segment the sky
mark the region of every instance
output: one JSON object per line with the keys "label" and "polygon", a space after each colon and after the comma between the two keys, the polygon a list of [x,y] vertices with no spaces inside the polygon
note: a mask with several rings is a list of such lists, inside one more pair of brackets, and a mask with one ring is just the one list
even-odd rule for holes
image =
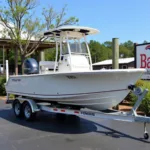
{"label": "sky", "polygon": [[39,0],[40,6],[51,5],[59,11],[66,3],[67,5],[67,16],[75,16],[79,19],[79,23],[78,24],[82,26],[87,26],[95,28],[96,28],[101,31],[98,35],[92,36],[88,39],[96,40],[100,42],[109,41],[111,41],[113,37],[114,38],[119,38],[120,43],[130,40],[137,43],[141,43],[145,40],[149,41],[150,43],[150,0]]}
{"label": "sky", "polygon": [[96,40],[100,42],[101,43],[105,41],[111,41],[113,37],[114,38],[119,38],[120,43],[130,40],[137,43],[141,43],[145,40],[150,41],[150,0],[37,0],[39,4],[37,8],[36,15],[41,15],[40,9],[43,7],[52,5],[57,11],[60,11],[62,7],[66,4],[67,4],[67,17],[72,16],[76,16],[79,20],[79,25],[84,26],[92,27],[97,29],[101,32],[97,35],[91,36],[87,39],[92,40]]}

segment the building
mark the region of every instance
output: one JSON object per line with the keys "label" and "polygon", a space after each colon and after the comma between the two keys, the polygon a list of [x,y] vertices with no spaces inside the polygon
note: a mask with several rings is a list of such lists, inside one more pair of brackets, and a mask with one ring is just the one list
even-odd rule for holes
{"label": "building", "polygon": [[[5,73],[6,65],[6,60],[8,60],[9,62],[10,56],[9,54],[12,52],[14,55],[14,63],[12,64],[9,63],[9,73],[12,74],[16,74],[16,75],[22,70],[21,65],[22,64],[18,64],[18,60],[20,53],[20,52],[15,44],[13,40],[11,40],[9,34],[8,36],[8,32],[4,32],[7,28],[1,21],[0,24],[0,49],[1,53],[0,60],[0,74],[3,73]],[[35,52],[39,54],[38,61],[43,60],[44,58],[44,50],[55,47],[55,42],[51,41],[52,42],[47,41],[43,41],[39,42],[39,38],[35,36],[33,36],[30,40],[28,44],[28,50],[30,50],[34,48],[35,46],[36,50]],[[26,42],[27,38],[28,38],[28,34],[23,32],[21,34],[22,41]],[[10,26],[13,27],[13,24],[10,23]]]}
{"label": "building", "polygon": [[[134,68],[134,57],[130,57],[132,58],[120,58],[119,61],[119,69],[123,69]],[[108,60],[106,60],[99,62],[93,64],[93,69],[95,70],[104,69],[102,68],[108,69],[112,69],[112,59]]]}
{"label": "building", "polygon": [[[19,67],[18,60],[19,51],[16,47],[15,49],[15,46],[12,40],[10,39],[4,39],[0,38],[0,52],[1,50],[3,54],[2,59],[3,62],[2,62],[1,66],[0,66],[3,71],[4,74],[5,72],[6,67],[5,65],[5,61],[8,60],[9,62],[9,53],[10,51],[14,51],[14,55],[15,59],[14,65],[9,64],[9,73],[12,74],[16,74],[17,76],[19,69],[21,72],[21,64]],[[44,59],[42,59],[42,58],[44,54],[44,50],[51,48],[54,48],[55,47],[55,43],[53,42],[40,42],[39,46],[36,48],[36,52],[40,53],[39,54],[39,61]],[[31,39],[28,47],[29,49],[35,44],[39,42],[37,41],[33,41]]]}

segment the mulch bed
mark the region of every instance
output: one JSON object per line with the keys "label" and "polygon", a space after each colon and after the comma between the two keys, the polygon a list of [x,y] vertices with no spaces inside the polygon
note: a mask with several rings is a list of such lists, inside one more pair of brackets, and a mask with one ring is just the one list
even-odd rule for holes
{"label": "mulch bed", "polygon": [[6,100],[6,96],[0,96],[0,100]]}

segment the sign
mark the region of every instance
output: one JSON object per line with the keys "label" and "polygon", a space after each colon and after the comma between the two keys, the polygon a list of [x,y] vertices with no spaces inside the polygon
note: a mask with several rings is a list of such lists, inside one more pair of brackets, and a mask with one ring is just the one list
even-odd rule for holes
{"label": "sign", "polygon": [[150,79],[150,43],[147,43],[143,44],[135,44],[135,68],[143,68],[147,69],[147,71],[142,77],[142,79]]}

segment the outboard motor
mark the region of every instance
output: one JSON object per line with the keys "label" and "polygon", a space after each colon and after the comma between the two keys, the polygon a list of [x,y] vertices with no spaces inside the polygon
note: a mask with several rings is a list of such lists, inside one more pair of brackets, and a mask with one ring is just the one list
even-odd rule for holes
{"label": "outboard motor", "polygon": [[32,58],[29,58],[25,60],[24,63],[24,73],[27,74],[38,74],[39,72],[39,66],[36,60]]}

